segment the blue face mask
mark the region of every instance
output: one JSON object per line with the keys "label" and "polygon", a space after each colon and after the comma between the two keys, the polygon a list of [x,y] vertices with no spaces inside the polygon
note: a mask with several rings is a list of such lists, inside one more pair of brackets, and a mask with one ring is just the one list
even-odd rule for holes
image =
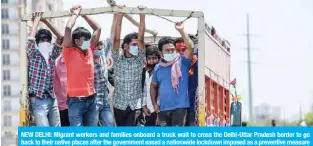
{"label": "blue face mask", "polygon": [[178,56],[176,52],[174,53],[168,54],[164,54],[164,55],[163,59],[168,62],[172,61]]}
{"label": "blue face mask", "polygon": [[95,56],[98,56],[102,55],[103,50],[95,50],[94,53]]}
{"label": "blue face mask", "polygon": [[135,56],[137,56],[139,52],[139,50],[137,46],[130,46],[130,48],[129,53]]}
{"label": "blue face mask", "polygon": [[82,50],[86,50],[90,48],[90,41],[83,41],[83,43],[81,47]]}

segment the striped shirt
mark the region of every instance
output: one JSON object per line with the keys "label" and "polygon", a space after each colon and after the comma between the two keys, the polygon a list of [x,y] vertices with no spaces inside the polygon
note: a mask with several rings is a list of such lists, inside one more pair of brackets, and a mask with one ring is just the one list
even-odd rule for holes
{"label": "striped shirt", "polygon": [[95,79],[94,80],[96,95],[96,97],[102,98],[106,99],[105,100],[104,106],[106,107],[110,105],[109,98],[109,91],[107,87],[108,82],[106,77],[105,76],[105,67],[104,60],[102,56],[96,57],[94,55],[94,75]]}

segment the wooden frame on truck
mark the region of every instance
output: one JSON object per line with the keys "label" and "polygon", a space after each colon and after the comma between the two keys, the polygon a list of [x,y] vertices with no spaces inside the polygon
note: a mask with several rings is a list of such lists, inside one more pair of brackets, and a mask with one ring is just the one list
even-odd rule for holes
{"label": "wooden frame on truck", "polygon": [[[81,14],[91,15],[100,14],[112,14],[116,12],[123,12],[127,14],[143,14],[161,16],[184,17],[198,18],[198,42],[199,46],[198,55],[199,60],[198,65],[198,98],[201,104],[205,105],[205,99],[206,95],[205,88],[205,50],[206,52],[205,45],[205,23],[204,16],[203,12],[199,11],[175,10],[160,9],[156,9],[148,8],[141,11],[136,8],[132,7],[126,7],[122,9],[115,7],[104,7],[85,9],[81,10]],[[21,77],[20,75],[20,80],[22,84],[22,88],[21,95],[22,93],[21,104],[21,108],[28,108],[28,102],[27,98],[28,92],[27,73],[27,65],[28,67],[26,53],[27,25],[27,21],[31,21],[32,17],[30,13],[26,15],[23,15],[21,20],[20,27],[20,69]],[[42,17],[45,18],[54,18],[67,17],[71,16],[70,11],[61,11],[57,12],[45,12]],[[20,125],[28,125],[26,124],[22,124],[24,121],[20,121]]]}

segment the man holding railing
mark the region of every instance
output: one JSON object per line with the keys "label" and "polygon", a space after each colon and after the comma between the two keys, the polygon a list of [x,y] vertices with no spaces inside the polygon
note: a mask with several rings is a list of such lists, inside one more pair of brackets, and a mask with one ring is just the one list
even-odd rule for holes
{"label": "man holding railing", "polygon": [[[43,12],[34,12],[33,15],[33,23],[30,34],[28,39],[26,51],[28,60],[28,89],[31,106],[32,110],[37,126],[60,126],[60,118],[58,108],[57,99],[55,98],[54,85],[53,81],[55,74],[55,62],[56,58],[60,55],[62,48],[61,44],[62,44],[63,37],[59,31],[54,27],[52,26],[50,22],[42,18]],[[40,29],[37,33],[37,28],[40,21],[46,24],[50,29],[57,37],[57,41],[54,45],[50,45],[52,40],[52,35],[50,31],[46,29]],[[54,48],[51,50],[51,46]]]}
{"label": "man holding railing", "polygon": [[[175,41],[170,37],[162,37],[158,43],[158,47],[161,52],[163,57],[160,62],[155,68],[154,74],[152,80],[150,92],[154,108],[156,112],[160,112],[160,122],[161,126],[184,126],[186,117],[187,108],[190,107],[189,101],[188,88],[188,82],[189,78],[188,74],[193,55],[194,48],[192,42],[187,34],[184,29],[184,25],[181,23],[176,23],[175,28],[181,35],[186,45],[186,49],[181,57],[176,51],[175,46]],[[160,109],[157,103],[158,92],[160,99]]]}
{"label": "man holding railing", "polygon": [[78,17],[80,16],[81,6],[74,6],[71,10],[72,15],[67,24],[65,30],[65,34],[62,54],[64,58],[67,71],[67,78],[68,112],[70,124],[72,126],[97,126],[99,119],[99,112],[97,108],[95,97],[94,78],[94,53],[96,46],[99,41],[101,30],[100,25],[95,22],[91,17],[86,15],[82,15],[83,19],[84,18],[94,31],[92,35],[86,28],[82,27],[77,27],[72,33],[72,29]]}
{"label": "man holding railing", "polygon": [[[124,14],[120,12],[114,16],[117,21],[115,31],[115,36],[113,48],[112,53],[114,73],[114,93],[113,98],[114,114],[117,126],[135,126],[139,117],[141,113],[142,103],[142,70],[145,60],[144,36],[145,28],[145,15],[140,13],[140,24],[138,33],[132,33],[128,34],[124,37],[123,42],[121,46],[123,50],[123,54],[121,56],[119,52],[120,44],[120,37],[122,21]],[[139,10],[142,10],[146,7],[138,6]],[[124,4],[117,7],[123,8]]]}

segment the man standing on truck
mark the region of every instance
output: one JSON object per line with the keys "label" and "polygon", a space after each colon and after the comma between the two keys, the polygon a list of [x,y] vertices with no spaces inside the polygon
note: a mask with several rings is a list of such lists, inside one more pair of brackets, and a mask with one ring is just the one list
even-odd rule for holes
{"label": "man standing on truck", "polygon": [[145,126],[156,126],[157,120],[158,115],[157,114],[154,110],[150,94],[150,87],[152,80],[152,79],[154,72],[154,68],[161,58],[161,56],[157,47],[153,45],[152,45],[146,48],[146,58],[147,62],[146,66],[145,77],[143,93],[143,111],[145,115],[145,122],[146,120]]}
{"label": "man standing on truck", "polygon": [[67,76],[66,67],[63,56],[61,55],[56,59],[55,64],[55,76],[54,83],[55,95],[57,99],[58,103],[58,107],[60,115],[61,126],[70,126],[69,120],[68,117],[68,110],[67,99],[66,88]]}
{"label": "man standing on truck", "polygon": [[97,126],[99,119],[99,112],[96,107],[95,93],[94,82],[94,51],[99,40],[101,32],[101,27],[89,16],[85,15],[81,16],[84,18],[94,31],[92,35],[86,28],[82,27],[77,27],[73,32],[71,31],[79,15],[81,10],[81,6],[75,6],[70,10],[72,15],[67,24],[65,30],[65,34],[62,54],[64,58],[66,66],[67,72],[67,81],[68,109],[69,120],[71,126]]}
{"label": "man standing on truck", "polygon": [[[60,126],[60,116],[59,114],[57,100],[55,96],[53,81],[55,74],[55,62],[56,58],[60,55],[62,48],[61,44],[62,44],[63,37],[59,31],[54,27],[47,20],[42,18],[43,12],[34,12],[33,15],[33,23],[30,34],[28,39],[26,51],[28,60],[28,89],[31,106],[35,119],[37,126]],[[51,45],[52,35],[50,31],[46,29],[40,29],[37,33],[37,28],[40,21],[46,24],[53,33],[57,36],[57,40],[52,49],[51,50]]]}
{"label": "man standing on truck", "polygon": [[[194,48],[195,50],[192,60],[189,70],[188,77],[189,75],[189,81],[188,90],[190,102],[190,106],[187,110],[186,122],[185,125],[188,126],[195,126],[195,116],[196,118],[195,111],[196,97],[196,93],[198,85],[198,56],[197,58],[198,52],[198,48]],[[179,55],[184,55],[184,51],[186,50],[186,46],[184,42],[183,38],[177,38],[175,42],[175,46],[177,53],[181,54]],[[189,38],[193,41],[194,45],[198,44],[198,39],[196,36],[188,34]]]}
{"label": "man standing on truck", "polygon": [[[181,23],[176,23],[175,26],[176,30],[180,33],[183,39],[186,44],[186,49],[181,57],[177,52],[174,45],[174,40],[169,37],[164,37],[160,39],[158,43],[158,47],[162,54],[162,58],[160,62],[155,68],[150,90],[153,104],[155,111],[158,112],[160,111],[160,122],[161,126],[184,126],[185,122],[186,114],[187,110],[190,106],[189,102],[188,87],[188,83],[189,79],[188,74],[193,55],[193,44],[184,29],[184,25]],[[160,94],[160,109],[157,103],[158,91]]]}
{"label": "man standing on truck", "polygon": [[96,93],[96,99],[97,109],[99,112],[99,120],[101,125],[104,126],[114,126],[114,120],[113,115],[110,108],[109,92],[108,85],[108,81],[106,77],[105,57],[103,57],[104,51],[104,42],[100,41],[97,46],[95,51],[94,52],[94,81]]}
{"label": "man standing on truck", "polygon": [[[142,102],[142,70],[145,60],[144,36],[145,28],[145,15],[140,13],[140,24],[138,33],[132,33],[128,34],[124,37],[123,42],[121,46],[123,50],[123,55],[120,55],[119,51],[120,45],[120,40],[121,26],[124,13],[118,13],[117,16],[115,36],[113,48],[112,53],[114,73],[114,94],[113,100],[114,114],[117,126],[136,126],[138,118],[141,114]],[[143,10],[145,7],[141,6],[137,6],[139,10]],[[121,8],[125,7],[123,4],[117,7]]]}

